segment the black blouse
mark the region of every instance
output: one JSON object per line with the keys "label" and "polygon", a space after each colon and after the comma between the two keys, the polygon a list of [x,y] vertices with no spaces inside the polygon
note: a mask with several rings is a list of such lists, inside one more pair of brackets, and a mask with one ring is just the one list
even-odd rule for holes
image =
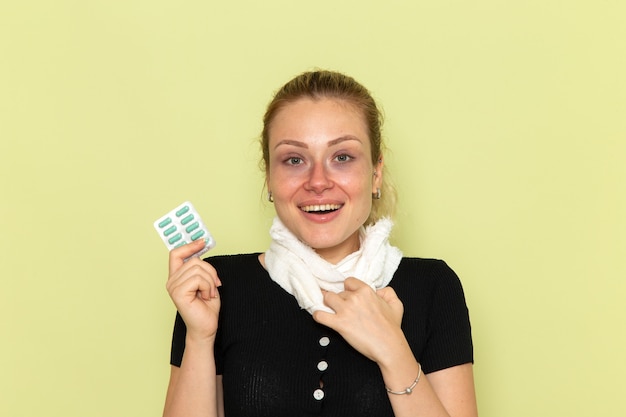
{"label": "black blouse", "polygon": [[[219,290],[222,302],[215,348],[216,371],[223,376],[225,411],[227,417],[338,416],[394,416],[378,365],[355,350],[336,332],[315,322],[307,311],[300,309],[295,299],[271,279],[258,260],[258,254],[246,254],[206,258],[216,269],[223,285]],[[417,258],[403,258],[390,284],[404,305],[402,328],[414,354],[426,373],[474,361],[470,322],[463,291],[458,277],[443,261]],[[186,327],[177,313],[172,342],[171,365],[180,366],[184,351]]]}

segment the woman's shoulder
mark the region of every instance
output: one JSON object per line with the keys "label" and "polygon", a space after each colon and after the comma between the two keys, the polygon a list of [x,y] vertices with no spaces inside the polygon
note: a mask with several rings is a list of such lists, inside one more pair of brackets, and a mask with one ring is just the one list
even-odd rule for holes
{"label": "woman's shoulder", "polygon": [[232,264],[245,263],[258,262],[258,258],[261,252],[251,252],[253,253],[235,254],[229,254],[215,255],[204,258],[204,261],[211,263],[212,265],[217,264]]}
{"label": "woman's shoulder", "polygon": [[460,289],[461,285],[460,279],[455,272],[444,260],[432,258],[403,257],[393,278],[390,285],[400,288],[404,287],[408,287],[414,290],[418,290],[430,292],[436,291],[443,288],[447,288],[451,289],[455,288]]}
{"label": "woman's shoulder", "polygon": [[204,258],[204,261],[210,263],[218,272],[222,270],[226,271],[234,269],[239,271],[249,269],[256,269],[259,265],[259,258],[260,252],[256,253],[234,254],[215,255]]}
{"label": "woman's shoulder", "polygon": [[438,277],[457,277],[455,273],[449,265],[444,260],[433,258],[407,257],[403,257],[398,267],[399,273],[414,275]]}
{"label": "woman's shoulder", "polygon": [[223,284],[235,280],[246,280],[256,278],[266,273],[259,260],[260,251],[255,253],[235,254],[217,255],[204,258],[204,260],[214,267]]}

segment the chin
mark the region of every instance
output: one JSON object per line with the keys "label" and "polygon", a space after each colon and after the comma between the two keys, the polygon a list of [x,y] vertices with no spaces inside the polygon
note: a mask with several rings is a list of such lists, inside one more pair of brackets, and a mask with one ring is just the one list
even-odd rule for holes
{"label": "chin", "polygon": [[324,235],[309,235],[301,238],[301,240],[316,251],[331,251],[336,250],[339,252],[347,252],[345,255],[359,249],[358,230],[357,231],[344,236],[332,235],[334,236]]}
{"label": "chin", "polygon": [[299,239],[312,248],[316,250],[323,250],[332,248],[340,244],[336,239],[330,239],[323,237],[304,236]]}

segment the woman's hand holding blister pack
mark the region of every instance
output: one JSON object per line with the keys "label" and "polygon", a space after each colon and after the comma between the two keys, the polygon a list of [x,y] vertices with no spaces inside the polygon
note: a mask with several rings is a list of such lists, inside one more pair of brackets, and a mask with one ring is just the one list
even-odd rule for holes
{"label": "woman's hand holding blister pack", "polygon": [[192,255],[204,246],[204,241],[199,240],[172,250],[169,257],[169,276],[166,286],[168,292],[185,323],[187,328],[187,337],[202,339],[207,338],[214,338],[217,330],[218,317],[221,304],[218,289],[221,283],[216,271],[210,264]]}
{"label": "woman's hand holding blister pack", "polygon": [[170,251],[169,262],[169,276],[166,287],[169,294],[186,324],[188,337],[203,339],[214,337],[217,330],[217,320],[220,308],[219,293],[217,289],[221,284],[216,271],[209,263],[201,260],[200,256],[215,246],[215,241],[192,204],[186,201],[155,221],[154,226],[165,244]]}

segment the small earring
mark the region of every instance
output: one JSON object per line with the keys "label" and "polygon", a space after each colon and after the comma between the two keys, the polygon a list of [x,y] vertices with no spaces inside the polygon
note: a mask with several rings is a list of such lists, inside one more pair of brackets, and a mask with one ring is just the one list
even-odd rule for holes
{"label": "small earring", "polygon": [[268,191],[267,196],[268,201],[272,203],[274,202],[273,196],[271,191]]}
{"label": "small earring", "polygon": [[380,188],[377,188],[376,191],[376,193],[372,193],[372,198],[378,200],[381,198],[381,192]]}

